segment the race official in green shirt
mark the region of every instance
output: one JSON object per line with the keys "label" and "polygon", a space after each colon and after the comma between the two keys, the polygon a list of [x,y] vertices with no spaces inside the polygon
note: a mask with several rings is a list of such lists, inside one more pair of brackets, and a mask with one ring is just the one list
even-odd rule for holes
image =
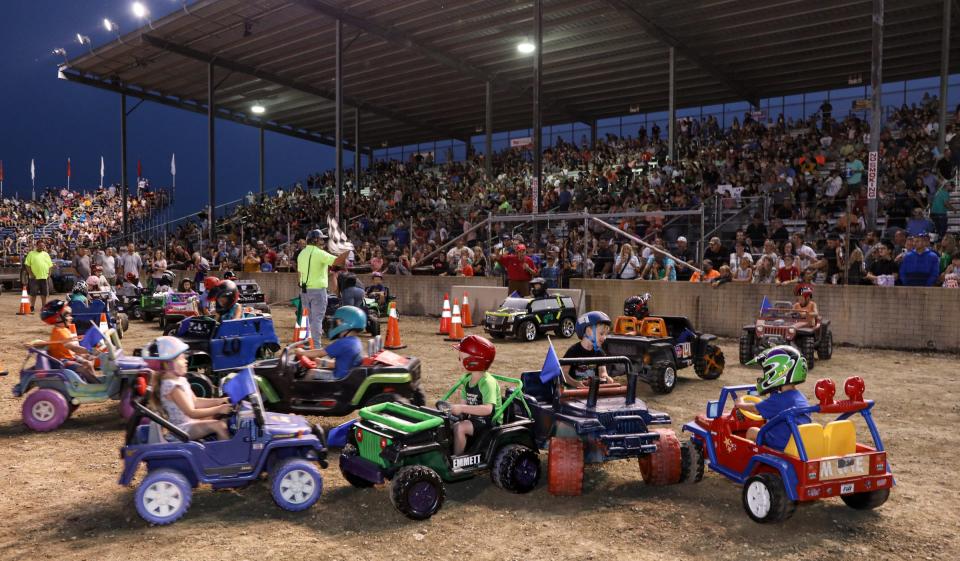
{"label": "race official in green shirt", "polygon": [[50,256],[46,250],[46,243],[41,238],[35,242],[35,248],[26,255],[23,264],[29,279],[28,287],[31,298],[31,309],[34,314],[38,308],[36,301],[39,296],[41,303],[41,307],[46,304],[49,293],[48,287],[50,270],[54,267]]}
{"label": "race official in green shirt", "polygon": [[328,268],[332,266],[344,266],[349,252],[345,251],[337,257],[320,248],[320,243],[327,237],[318,229],[313,229],[307,236],[307,246],[298,254],[297,261],[302,306],[309,310],[309,325],[313,341],[319,345],[321,340],[323,321],[327,306]]}

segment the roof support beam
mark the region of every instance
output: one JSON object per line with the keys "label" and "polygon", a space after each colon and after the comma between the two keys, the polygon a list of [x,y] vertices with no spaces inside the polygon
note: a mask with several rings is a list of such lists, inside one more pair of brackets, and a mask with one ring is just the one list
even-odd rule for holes
{"label": "roof support beam", "polygon": [[731,91],[737,94],[754,106],[759,105],[759,95],[751,89],[724,70],[722,65],[688,47],[658,24],[654,20],[644,9],[637,6],[629,0],[606,0],[616,11],[636,22],[647,34],[660,41],[667,46],[675,49],[677,53],[683,56],[711,75]]}
{"label": "roof support beam", "polygon": [[[145,34],[140,37],[148,45],[191,59],[211,64],[236,72],[249,75],[262,80],[332,101],[337,99],[334,91],[293,80],[271,72],[260,70],[253,66],[206,53],[150,35]],[[398,112],[386,108],[373,105],[352,96],[345,96],[343,100],[345,104],[362,110],[444,138],[463,140],[464,135],[438,127],[424,121],[410,119]]]}
{"label": "roof support beam", "polygon": [[[488,72],[440,49],[423,43],[412,36],[394,27],[382,26],[361,17],[353,15],[338,7],[329,4],[323,0],[292,0],[297,4],[372,34],[401,47],[414,51],[425,57],[455,70],[464,75],[482,82],[489,82],[521,97],[530,96],[531,88],[512,81],[497,77],[495,73]],[[587,123],[592,122],[592,117],[565,105],[547,96],[542,96],[543,105],[547,108],[566,115],[576,121]]]}
{"label": "roof support beam", "polygon": [[[109,80],[93,75],[87,75],[72,71],[61,70],[58,76],[62,79],[102,89],[171,107],[207,116],[208,111],[205,103],[192,102],[122,85],[117,81]],[[325,136],[307,131],[299,130],[265,122],[251,120],[237,114],[220,109],[217,113],[217,118],[225,119],[241,124],[258,127],[270,131],[300,139],[331,146],[335,145],[334,141]],[[346,146],[348,150],[355,147]]]}

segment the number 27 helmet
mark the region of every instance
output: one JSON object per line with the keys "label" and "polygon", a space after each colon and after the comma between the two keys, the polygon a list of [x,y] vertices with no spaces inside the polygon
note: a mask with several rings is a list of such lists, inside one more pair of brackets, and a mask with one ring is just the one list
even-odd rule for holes
{"label": "number 27 helmet", "polygon": [[762,396],[789,384],[798,384],[805,381],[807,374],[807,362],[798,350],[791,346],[781,345],[765,350],[746,364],[760,364],[763,370],[761,377],[757,379],[757,392]]}

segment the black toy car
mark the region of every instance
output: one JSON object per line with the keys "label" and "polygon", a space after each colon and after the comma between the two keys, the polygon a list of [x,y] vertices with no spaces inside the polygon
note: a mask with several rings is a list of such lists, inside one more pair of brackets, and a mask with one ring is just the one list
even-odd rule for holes
{"label": "black toy car", "polygon": [[[373,337],[380,335],[379,314],[378,307],[375,300],[370,298],[365,298],[365,306],[363,308],[367,315],[367,319],[366,332]],[[339,307],[341,301],[339,297],[328,293],[328,302],[323,321],[323,329],[324,333],[328,333],[335,325],[334,314]]]}
{"label": "black toy car", "polygon": [[569,338],[574,335],[577,317],[575,305],[571,297],[555,295],[537,298],[527,297],[508,297],[497,311],[484,313],[484,330],[497,340],[509,336],[514,336],[523,341],[533,341],[542,333],[552,330],[560,337]]}
{"label": "black toy car", "polygon": [[345,378],[338,380],[319,379],[308,372],[316,365],[310,365],[308,360],[295,360],[291,353],[292,349],[305,342],[301,341],[285,347],[277,357],[258,361],[253,366],[256,379],[268,411],[287,412],[313,415],[336,416],[346,415],[362,407],[389,401],[406,401],[416,405],[424,405],[425,396],[420,386],[421,364],[419,359],[414,357],[403,357],[379,350],[364,359],[363,364],[352,369]]}
{"label": "black toy car", "polygon": [[249,307],[264,313],[270,313],[270,307],[266,302],[264,294],[256,281],[250,280],[235,280],[239,293],[239,304],[245,308]]}
{"label": "black toy car", "polygon": [[683,465],[679,440],[671,429],[652,429],[657,425],[669,425],[671,420],[668,414],[649,410],[644,402],[636,399],[637,376],[630,358],[623,356],[600,357],[559,359],[560,367],[581,366],[594,368],[619,366],[627,375],[627,384],[601,384],[599,376],[592,376],[588,388],[564,389],[560,375],[544,383],[539,371],[529,371],[522,374],[524,398],[533,415],[537,446],[548,448],[548,488],[553,495],[580,495],[585,464],[632,458],[639,458],[641,476],[647,484],[664,485],[680,482],[689,466]]}
{"label": "black toy car", "polygon": [[[644,317],[636,331],[625,331],[616,326],[614,333],[606,338],[604,349],[608,355],[624,355],[632,360],[640,378],[651,386],[658,393],[668,394],[675,388],[678,370],[692,366],[697,376],[703,379],[716,379],[723,373],[725,358],[722,351],[716,343],[716,336],[695,331],[688,318],[679,316]],[[611,376],[623,373],[618,366],[613,366]]]}

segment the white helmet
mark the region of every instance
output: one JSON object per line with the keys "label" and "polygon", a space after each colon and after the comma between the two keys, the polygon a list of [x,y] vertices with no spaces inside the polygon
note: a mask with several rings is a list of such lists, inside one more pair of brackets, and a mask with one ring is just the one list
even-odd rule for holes
{"label": "white helmet", "polygon": [[189,346],[177,337],[171,336],[161,336],[153,341],[143,350],[142,357],[147,360],[170,361],[175,359],[182,354],[189,350]]}

